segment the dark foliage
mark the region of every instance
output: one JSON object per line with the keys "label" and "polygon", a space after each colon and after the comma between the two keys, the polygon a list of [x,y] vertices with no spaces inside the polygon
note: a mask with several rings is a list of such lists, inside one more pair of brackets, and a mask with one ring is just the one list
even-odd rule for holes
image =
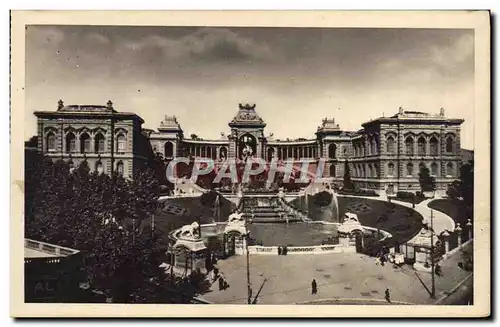
{"label": "dark foliage", "polygon": [[348,161],[346,159],[345,164],[343,180],[343,189],[347,191],[353,191],[355,188],[355,186],[351,179],[350,169]]}
{"label": "dark foliage", "polygon": [[31,176],[27,180],[33,193],[26,200],[31,209],[25,216],[25,231],[26,237],[80,250],[83,258],[83,270],[92,288],[102,291],[106,297],[112,297],[115,303],[138,303],[152,301],[159,295],[154,292],[160,291],[160,285],[165,278],[165,272],[159,267],[161,255],[166,250],[160,247],[158,240],[159,232],[151,228],[150,221],[158,206],[159,187],[153,170],[136,172],[133,179],[129,180],[117,175],[111,176],[91,172],[85,160],[72,173],[68,164],[62,161],[53,162],[45,159],[41,164],[26,172]]}
{"label": "dark foliage", "polygon": [[426,192],[435,191],[436,189],[436,181],[434,177],[430,175],[430,170],[426,167],[424,167],[420,169],[419,175],[419,179],[420,187],[422,192]]}

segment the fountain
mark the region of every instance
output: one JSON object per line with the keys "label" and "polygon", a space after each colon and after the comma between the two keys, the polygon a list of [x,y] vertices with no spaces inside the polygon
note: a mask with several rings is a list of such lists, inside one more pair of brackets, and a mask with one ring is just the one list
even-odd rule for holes
{"label": "fountain", "polygon": [[[322,221],[338,223],[340,222],[338,201],[337,196],[332,187],[328,185],[322,184],[311,183],[308,187],[303,190],[305,201],[305,206],[306,210],[315,221]],[[312,204],[311,201],[315,201]]]}

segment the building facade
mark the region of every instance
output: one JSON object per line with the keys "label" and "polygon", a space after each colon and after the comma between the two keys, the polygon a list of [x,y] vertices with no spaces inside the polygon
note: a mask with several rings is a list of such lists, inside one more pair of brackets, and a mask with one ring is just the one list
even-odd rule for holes
{"label": "building facade", "polygon": [[55,160],[61,159],[77,167],[83,160],[87,161],[91,170],[109,174],[116,172],[127,177],[132,176],[134,170],[141,169],[152,153],[148,139],[142,129],[143,119],[134,113],[117,112],[110,100],[106,106],[96,105],[76,105],[64,106],[63,102],[59,101],[57,111],[35,111],[38,128],[38,150],[47,156]]}
{"label": "building facade", "polygon": [[141,128],[143,121],[137,114],[116,112],[109,101],[108,106],[64,106],[61,101],[56,112],[34,112],[38,119],[38,149],[51,157],[72,160],[75,164],[85,158],[98,170],[109,173],[112,168],[129,175],[151,152],[161,156],[167,161],[177,157],[210,158],[220,163],[229,158],[258,157],[270,161],[273,157],[283,161],[289,159],[308,159],[317,164],[321,158],[326,161],[323,176],[329,178],[332,183],[342,186],[345,167],[349,166],[352,181],[361,189],[369,189],[381,194],[386,193],[391,194],[401,191],[415,192],[420,190],[418,177],[421,167],[427,167],[436,180],[437,192],[444,193],[448,184],[459,177],[461,161],[460,130],[463,119],[446,118],[444,109],[435,114],[399,109],[398,113],[390,117],[381,117],[362,124],[362,129],[355,131],[343,131],[334,119],[324,118],[313,137],[307,139],[283,140],[275,139],[273,134],[265,135],[265,122],[258,114],[254,105],[240,104],[235,117],[228,123],[229,133],[222,133],[219,139],[209,140],[184,136],[184,132],[175,116],[166,116],[156,131],[145,131]]}

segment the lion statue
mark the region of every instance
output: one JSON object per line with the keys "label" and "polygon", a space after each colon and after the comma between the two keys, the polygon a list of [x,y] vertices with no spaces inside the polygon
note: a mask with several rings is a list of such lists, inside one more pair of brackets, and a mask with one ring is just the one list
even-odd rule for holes
{"label": "lion statue", "polygon": [[185,225],[181,228],[180,237],[181,238],[190,239],[194,239],[199,237],[199,229],[200,227],[198,223],[197,222],[193,222],[193,223],[189,225]]}
{"label": "lion statue", "polygon": [[242,213],[241,213],[237,211],[228,216],[228,223],[230,224],[234,224],[243,223],[244,221],[244,217],[243,219]]}

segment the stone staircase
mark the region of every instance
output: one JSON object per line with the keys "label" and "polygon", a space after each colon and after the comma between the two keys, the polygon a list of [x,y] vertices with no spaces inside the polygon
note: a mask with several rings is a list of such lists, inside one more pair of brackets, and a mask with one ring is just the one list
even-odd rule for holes
{"label": "stone staircase", "polygon": [[266,203],[257,203],[254,198],[248,197],[244,197],[242,200],[240,209],[243,214],[243,217],[253,222],[263,223],[290,222],[304,221],[308,218],[302,213],[285,202],[284,200],[277,197],[268,197]]}

